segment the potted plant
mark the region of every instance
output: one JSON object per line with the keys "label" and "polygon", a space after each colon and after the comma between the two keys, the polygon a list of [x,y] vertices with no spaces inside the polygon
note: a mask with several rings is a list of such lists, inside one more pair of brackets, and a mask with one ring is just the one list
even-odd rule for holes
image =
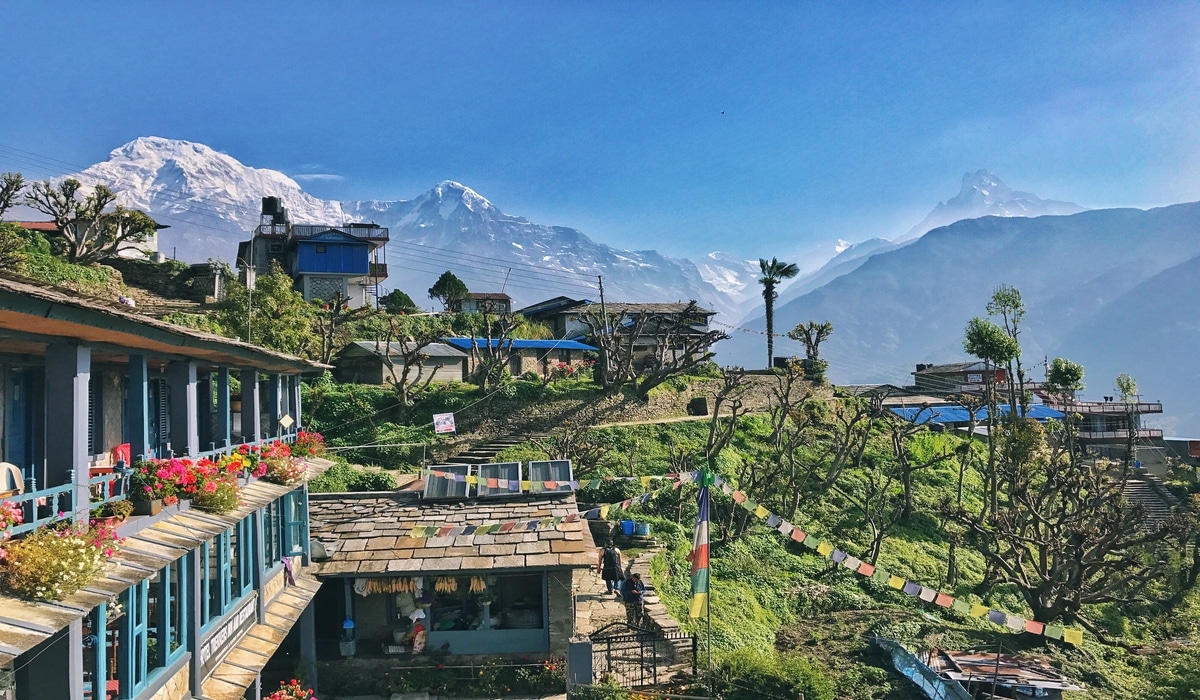
{"label": "potted plant", "polygon": [[133,465],[130,477],[130,499],[133,504],[133,514],[142,515],[157,515],[163,506],[177,503],[181,493],[189,481],[194,481],[190,476],[192,463],[185,459],[150,459],[139,461]]}
{"label": "potted plant", "polygon": [[317,700],[313,690],[304,688],[296,678],[289,681],[284,681],[280,683],[280,689],[266,696],[266,700]]}
{"label": "potted plant", "polygon": [[91,517],[95,524],[101,524],[110,527],[115,527],[125,521],[134,511],[134,505],[130,500],[111,501],[91,510]]}
{"label": "potted plant", "polygon": [[287,444],[280,442],[275,442],[264,448],[261,453],[262,476],[268,481],[282,485],[291,485],[299,483],[304,479],[307,470],[305,464],[292,456],[291,448]]}
{"label": "potted plant", "polygon": [[83,527],[69,523],[61,523],[55,526],[42,527],[20,540],[7,544],[3,564],[0,568],[0,584],[9,591],[19,596],[36,600],[61,600],[88,584],[102,573],[109,558],[115,555],[120,541],[112,528],[101,525]]}
{"label": "potted plant", "polygon": [[241,504],[238,477],[242,470],[241,463],[238,459],[215,461],[203,459],[195,464],[191,474],[193,481],[184,488],[184,492],[190,496],[194,507],[214,513],[227,513],[237,508]]}
{"label": "potted plant", "polygon": [[321,456],[326,453],[326,447],[324,437],[319,433],[301,430],[297,433],[296,438],[292,445],[291,450],[293,455],[304,457],[306,456],[317,457]]}

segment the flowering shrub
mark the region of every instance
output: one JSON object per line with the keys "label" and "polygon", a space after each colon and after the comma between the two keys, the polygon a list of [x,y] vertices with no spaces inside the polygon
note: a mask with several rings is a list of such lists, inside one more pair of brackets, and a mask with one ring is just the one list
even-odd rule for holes
{"label": "flowering shrub", "polygon": [[197,461],[193,466],[192,472],[196,483],[184,490],[191,498],[194,506],[200,509],[216,513],[225,513],[233,510],[240,505],[240,486],[237,479],[243,470],[241,460],[235,457],[215,462],[207,458]]}
{"label": "flowering shrub", "polygon": [[15,503],[10,501],[4,501],[0,506],[0,533],[6,537],[9,533],[12,527],[23,522],[23,515],[21,507]]}
{"label": "flowering shrub", "polygon": [[300,456],[322,456],[326,451],[325,440],[321,434],[309,431],[299,431],[292,446],[292,454]]}
{"label": "flowering shrub", "polygon": [[6,589],[18,595],[37,600],[59,600],[72,594],[92,581],[103,572],[107,560],[117,552],[120,541],[113,529],[105,526],[80,527],[68,524],[41,528],[24,538],[7,545],[3,565],[0,569],[0,581]]}
{"label": "flowering shrub", "polygon": [[161,499],[168,505],[175,503],[180,498],[190,498],[196,507],[213,512],[224,513],[237,508],[240,503],[240,488],[238,479],[247,473],[259,478],[265,477],[276,483],[287,485],[296,483],[303,479],[306,469],[304,464],[292,456],[292,448],[283,442],[275,441],[262,447],[243,445],[233,452],[215,459],[203,458],[196,461],[184,458],[143,460],[134,465],[131,480],[131,499],[138,501]]}
{"label": "flowering shrub", "polygon": [[303,688],[298,680],[292,679],[293,680],[281,682],[279,690],[272,693],[266,697],[266,700],[317,700],[313,690]]}
{"label": "flowering shrub", "polygon": [[195,482],[189,478],[190,460],[178,459],[161,460],[157,458],[135,462],[131,476],[130,499],[137,501],[149,501],[161,499],[175,502],[185,487]]}

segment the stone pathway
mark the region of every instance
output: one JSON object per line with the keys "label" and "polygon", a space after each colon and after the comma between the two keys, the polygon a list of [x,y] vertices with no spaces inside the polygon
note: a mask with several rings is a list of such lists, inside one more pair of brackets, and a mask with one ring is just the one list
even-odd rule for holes
{"label": "stone pathway", "polygon": [[606,584],[594,570],[580,572],[578,576],[575,601],[576,611],[576,636],[580,637],[587,636],[604,626],[613,622],[623,622],[625,618],[625,607],[618,595],[606,593]]}

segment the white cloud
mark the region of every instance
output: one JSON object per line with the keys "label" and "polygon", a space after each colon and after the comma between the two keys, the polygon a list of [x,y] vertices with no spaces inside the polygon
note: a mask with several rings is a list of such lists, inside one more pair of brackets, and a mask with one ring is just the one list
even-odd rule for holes
{"label": "white cloud", "polygon": [[292,175],[293,179],[301,181],[341,181],[345,180],[345,177],[340,175],[329,173],[313,173],[309,174],[302,174]]}

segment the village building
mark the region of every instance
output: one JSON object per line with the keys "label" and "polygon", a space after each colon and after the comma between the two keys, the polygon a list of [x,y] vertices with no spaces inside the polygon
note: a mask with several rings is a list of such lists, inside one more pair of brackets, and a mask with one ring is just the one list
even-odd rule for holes
{"label": "village building", "polygon": [[237,262],[244,283],[253,290],[256,277],[267,273],[275,262],[295,281],[295,287],[309,301],[320,300],[331,301],[340,296],[352,309],[374,304],[378,296],[379,284],[388,277],[384,248],[389,239],[389,230],[372,223],[351,223],[340,225],[293,225],[278,197],[263,197],[260,222],[250,240],[239,244]]}
{"label": "village building", "polygon": [[464,379],[472,374],[479,364],[481,353],[492,351],[508,355],[507,369],[515,377],[531,372],[543,377],[550,376],[559,365],[576,365],[589,358],[585,353],[596,353],[598,348],[573,340],[496,339],[449,337],[442,341],[466,354]]}
{"label": "village building", "polygon": [[474,312],[501,315],[511,314],[512,310],[512,300],[510,296],[504,293],[486,292],[470,292],[465,299],[451,301],[449,307],[451,311],[463,313],[470,313]]}
{"label": "village building", "polygon": [[947,393],[982,392],[988,384],[994,387],[1007,387],[1007,371],[1003,368],[995,367],[980,361],[971,361],[945,364],[916,364],[916,370],[912,373],[916,390],[947,394]]}
{"label": "village building", "polygon": [[[613,321],[612,333],[631,333],[633,328],[638,327],[637,335],[632,341],[633,367],[638,370],[665,352],[682,351],[687,338],[703,336],[709,332],[711,319],[717,312],[686,303],[640,303],[610,302],[603,305],[590,300],[578,300],[560,296],[516,311],[528,319],[548,325],[556,338],[576,340],[596,345],[593,328],[583,319],[592,316],[599,318],[603,309]],[[673,342],[674,347],[662,349],[663,342]]]}
{"label": "village building", "polygon": [[[578,517],[575,493],[568,489],[569,467],[559,490],[524,493],[435,479],[423,493],[403,490],[385,493],[313,495],[310,505],[312,535],[318,546],[316,572],[322,584],[318,598],[317,637],[324,640],[346,640],[345,629],[353,628],[354,646],[339,645],[337,653],[370,658],[407,657],[421,650],[414,632],[425,629],[424,649],[458,655],[508,654],[539,655],[565,652],[573,629],[573,588],[582,571],[595,565],[595,548],[587,523]],[[520,479],[521,464],[437,467],[487,475],[487,470]],[[503,522],[498,531],[475,535],[477,528]],[[413,537],[413,527],[428,527],[428,537]]]}
{"label": "village building", "polygon": [[[401,381],[405,370],[405,354],[412,351],[413,343],[356,341],[347,346],[335,356],[333,374],[338,381],[354,383],[386,385]],[[409,371],[406,381],[413,383],[462,381],[466,373],[468,355],[446,343],[432,343],[419,350],[422,356],[419,366],[415,364]]]}
{"label": "village building", "polygon": [[[63,519],[86,525],[95,500],[119,501],[128,498],[128,460],[145,456],[218,457],[238,447],[234,415],[246,429],[244,442],[255,446],[266,440],[293,441],[302,422],[298,374],[321,366],[245,343],[175,326],[138,315],[119,303],[88,299],[0,275],[0,454],[8,480],[5,502],[21,510],[23,521],[9,531],[18,540],[41,526]],[[230,700],[254,693],[267,659],[294,626],[311,639],[311,600],[318,587],[305,569],[308,549],[307,487],[275,485],[244,476],[239,507],[224,515],[202,512],[182,501],[151,515],[133,516],[116,527],[123,541],[100,578],[60,600],[39,603],[0,592],[0,696],[7,700],[178,700],[191,697]],[[310,459],[306,468],[310,477],[331,466],[326,460]],[[235,374],[241,381],[240,407],[234,402],[229,383]]]}

